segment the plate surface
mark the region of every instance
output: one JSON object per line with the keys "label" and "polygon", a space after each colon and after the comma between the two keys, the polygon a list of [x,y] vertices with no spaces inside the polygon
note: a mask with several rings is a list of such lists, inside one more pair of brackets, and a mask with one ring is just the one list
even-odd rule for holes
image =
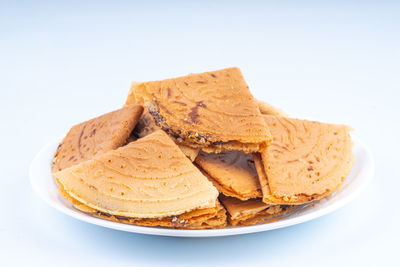
{"label": "plate surface", "polygon": [[372,179],[374,171],[374,164],[372,156],[368,148],[359,140],[353,136],[354,146],[353,150],[355,155],[353,168],[340,189],[328,197],[310,204],[300,206],[280,219],[266,224],[251,226],[245,226],[211,230],[181,230],[139,226],[124,224],[100,219],[77,210],[68,202],[59,195],[51,173],[51,165],[53,156],[61,139],[58,139],[46,145],[36,156],[32,162],[30,168],[30,182],[35,192],[48,204],[58,210],[66,214],[79,220],[109,228],[125,231],[145,234],[171,236],[192,237],[204,237],[233,235],[251,233],[276,229],[285,227],[297,224],[311,220],[329,213],[345,205],[355,198],[368,184]]}

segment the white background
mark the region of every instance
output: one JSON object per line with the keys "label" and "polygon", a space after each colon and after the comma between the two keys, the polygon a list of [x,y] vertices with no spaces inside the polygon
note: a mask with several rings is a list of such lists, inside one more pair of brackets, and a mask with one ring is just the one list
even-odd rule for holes
{"label": "white background", "polygon": [[[107,3],[101,1],[85,2],[11,2],[0,2],[0,149],[1,178],[0,191],[0,266],[103,266],[168,265],[172,266],[207,265],[324,266],[399,266],[399,213],[398,200],[400,184],[399,168],[400,106],[400,3],[395,1],[301,1],[271,1],[265,4],[257,2],[214,1],[194,3],[174,1],[168,3],[154,2],[139,3],[115,1]],[[369,187],[351,204],[331,214],[307,223],[275,231],[232,237],[199,239],[158,237],[121,232],[87,224],[68,217],[50,208],[32,192],[28,179],[28,168],[31,160],[41,147],[76,123],[118,108],[123,104],[131,82],[159,79],[222,68],[232,66],[240,67],[254,95],[281,108],[298,117],[351,125],[355,132],[373,151],[376,163],[376,175]]]}

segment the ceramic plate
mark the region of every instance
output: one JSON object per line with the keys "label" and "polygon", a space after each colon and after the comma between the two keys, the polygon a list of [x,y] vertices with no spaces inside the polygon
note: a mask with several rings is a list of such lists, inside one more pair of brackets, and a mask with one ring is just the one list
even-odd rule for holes
{"label": "ceramic plate", "polygon": [[51,165],[53,156],[61,139],[55,140],[44,147],[36,156],[32,162],[30,168],[30,182],[35,192],[47,203],[51,206],[67,215],[86,222],[109,228],[136,233],[156,235],[190,237],[199,237],[222,236],[251,233],[276,229],[285,227],[297,224],[311,220],[329,213],[345,205],[355,198],[366,186],[372,179],[374,171],[374,164],[372,156],[367,147],[358,139],[353,136],[354,146],[353,150],[355,155],[353,168],[340,189],[328,197],[315,202],[297,207],[296,209],[277,220],[266,224],[251,226],[230,227],[230,228],[210,230],[181,230],[139,226],[125,224],[104,220],[82,212],[76,209],[59,195],[51,173]]}

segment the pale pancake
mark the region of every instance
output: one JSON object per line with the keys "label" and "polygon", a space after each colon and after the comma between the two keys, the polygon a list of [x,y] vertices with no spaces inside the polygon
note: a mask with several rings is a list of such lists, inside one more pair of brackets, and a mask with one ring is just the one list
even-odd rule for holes
{"label": "pale pancake", "polygon": [[79,164],[55,173],[55,177],[69,195],[83,204],[106,214],[128,217],[141,218],[159,218],[177,215],[197,209],[215,207],[218,192],[207,179],[190,161],[163,131],[158,131],[117,149],[102,154]]}
{"label": "pale pancake", "polygon": [[269,219],[275,218],[284,214],[292,210],[296,206],[280,205],[271,205],[263,203],[261,199],[252,199],[244,201],[240,200],[236,198],[228,197],[221,196],[220,199],[226,209],[228,213],[228,219],[231,225],[235,226],[238,225],[246,226],[255,224],[260,223],[266,223]]}
{"label": "pale pancake", "polygon": [[263,193],[263,202],[274,204],[301,204],[322,198],[339,188],[352,167],[353,161],[352,143],[350,135],[351,128],[347,126],[272,116],[264,116],[273,136],[273,141],[267,150],[255,155],[254,159]]}
{"label": "pale pancake", "polygon": [[103,115],[85,122],[79,124],[72,127],[60,144],[54,157],[53,172],[58,171],[92,158],[96,155],[115,149],[125,144],[127,139],[141,116],[143,111],[143,107],[139,105],[128,105],[123,108]]}
{"label": "pale pancake", "polygon": [[58,188],[59,193],[66,199],[70,201],[75,208],[82,211],[104,219],[110,220],[115,222],[145,226],[158,226],[171,228],[194,229],[202,229],[221,228],[227,226],[227,219],[226,212],[223,206],[217,200],[216,206],[212,208],[197,209],[177,216],[172,216],[161,218],[133,218],[113,215],[101,212],[89,207],[70,196],[64,189],[62,185],[58,183],[59,187]]}
{"label": "pale pancake", "polygon": [[230,68],[217,71],[195,74],[191,74],[187,76],[159,81],[140,83],[134,83],[128,96],[127,103],[133,102],[132,97],[138,103],[146,106],[158,125],[181,143],[196,148],[209,152],[219,152],[225,150],[240,150],[248,153],[264,150],[271,140],[271,136],[259,110],[256,99],[252,96],[239,68]]}
{"label": "pale pancake", "polygon": [[195,161],[198,166],[205,172],[219,192],[227,196],[235,197],[242,200],[246,200],[252,198],[262,197],[261,187],[257,176],[257,172],[254,163],[252,154],[248,154],[238,151],[225,151],[218,154],[201,152],[200,152]]}

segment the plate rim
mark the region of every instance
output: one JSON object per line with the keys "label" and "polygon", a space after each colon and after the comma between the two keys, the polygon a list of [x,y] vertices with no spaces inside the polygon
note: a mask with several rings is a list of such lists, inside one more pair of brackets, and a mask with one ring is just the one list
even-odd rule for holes
{"label": "plate rim", "polygon": [[42,192],[46,191],[40,188],[36,180],[43,173],[41,170],[43,159],[49,156],[47,152],[51,149],[54,150],[55,144],[59,143],[62,137],[57,138],[43,146],[35,156],[30,165],[29,172],[29,179],[32,187],[36,194],[50,206],[62,213],[84,222],[89,223],[108,228],[123,231],[142,234],[163,236],[186,237],[208,237],[227,236],[253,233],[273,230],[295,225],[318,218],[334,211],[346,205],[356,198],[370,183],[374,177],[375,167],[374,159],[370,150],[361,140],[352,134],[353,143],[360,147],[365,156],[366,163],[363,164],[363,168],[361,168],[362,176],[365,176],[362,183],[350,194],[339,199],[329,205],[311,213],[301,215],[291,218],[266,224],[247,226],[234,227],[219,229],[192,230],[182,229],[173,229],[154,227],[132,225],[109,221],[86,214],[80,211],[71,209],[54,201],[47,195]]}

